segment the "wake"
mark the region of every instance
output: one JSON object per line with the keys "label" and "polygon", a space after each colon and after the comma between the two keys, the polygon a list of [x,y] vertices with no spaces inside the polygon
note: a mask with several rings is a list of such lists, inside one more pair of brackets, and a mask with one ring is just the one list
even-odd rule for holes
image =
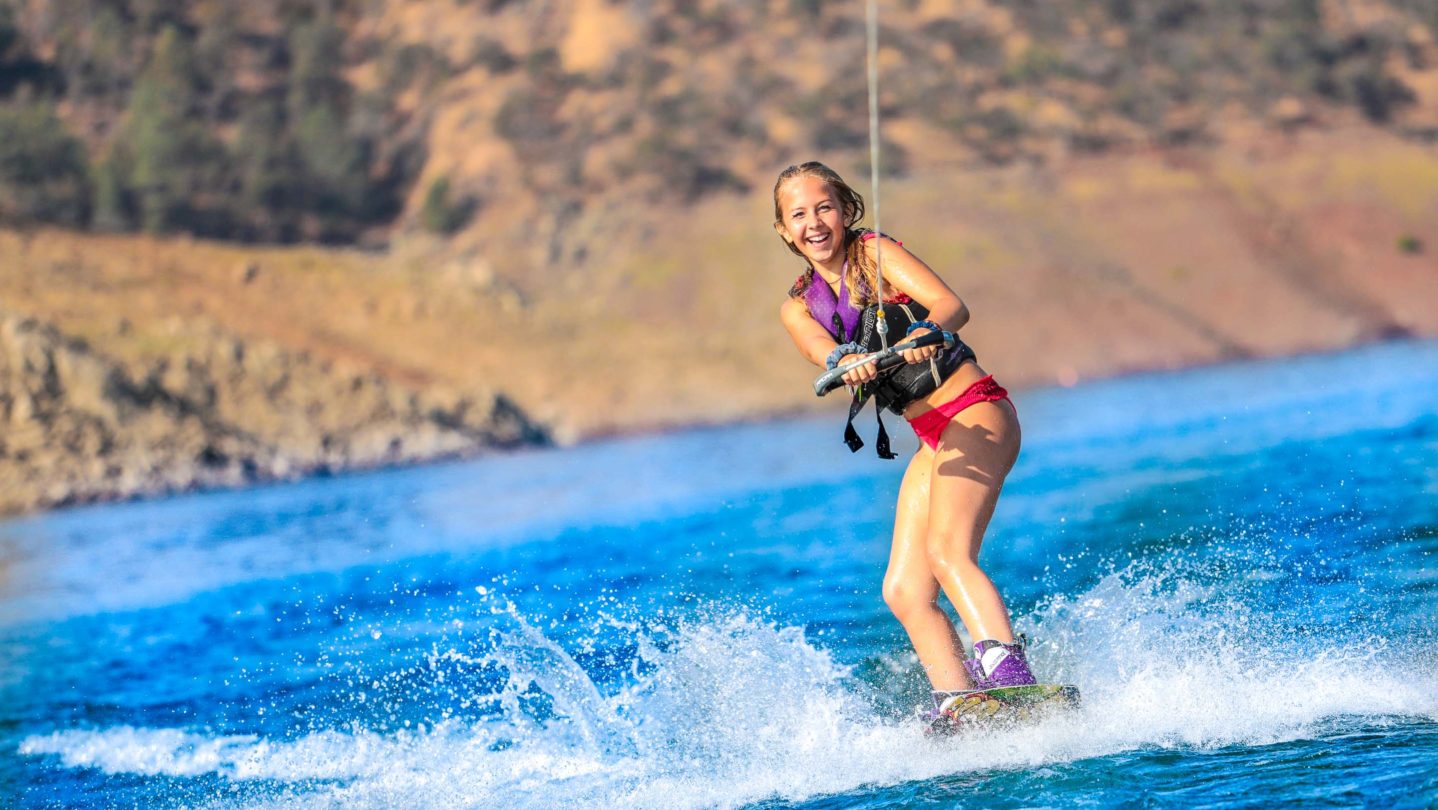
{"label": "wake", "polygon": [[[1140,561],[1109,574],[1080,594],[1054,598],[1018,622],[1035,630],[1030,656],[1046,681],[1076,683],[1084,692],[1084,707],[1025,727],[974,732],[945,741],[929,741],[915,715],[881,709],[893,680],[866,680],[799,629],[718,605],[673,625],[613,622],[630,657],[600,679],[507,603],[494,611],[487,641],[438,651],[427,662],[437,683],[453,683],[452,705],[483,706],[485,711],[440,713],[397,730],[319,729],[285,740],[172,728],[65,729],[24,739],[21,754],[53,758],[64,767],[186,779],[213,778],[247,789],[214,795],[214,806],[549,806],[575,804],[645,807],[732,807],[767,799],[800,800],[965,773],[1042,767],[1144,749],[1207,750],[1318,738],[1346,727],[1438,721],[1438,684],[1432,640],[1398,649],[1373,627],[1349,626],[1326,633],[1307,627],[1303,606],[1275,607],[1263,572],[1211,561],[1193,562],[1180,556],[1163,567]],[[486,694],[469,694],[474,685],[444,677],[458,668],[500,673]]]}

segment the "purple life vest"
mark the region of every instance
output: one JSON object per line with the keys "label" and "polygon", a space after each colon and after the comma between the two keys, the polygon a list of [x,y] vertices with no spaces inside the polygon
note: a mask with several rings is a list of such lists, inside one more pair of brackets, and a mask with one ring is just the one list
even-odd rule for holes
{"label": "purple life vest", "polygon": [[841,276],[840,288],[837,296],[827,282],[816,271],[804,295],[804,300],[811,315],[840,343],[848,342],[856,332],[861,318],[861,311],[852,304],[849,298],[845,279]]}
{"label": "purple life vest", "polygon": [[[848,266],[846,262],[841,273],[840,287],[837,296],[827,282],[815,272],[808,287],[804,292],[804,299],[810,313],[840,344],[851,341],[856,334],[862,315],[862,310],[854,306],[849,299],[846,280]],[[876,238],[877,234],[871,230],[857,231],[857,238],[864,242]],[[860,292],[868,294],[867,283],[861,281],[864,285]],[[903,242],[895,240],[896,245],[902,246]],[[908,301],[906,295],[902,300]]]}

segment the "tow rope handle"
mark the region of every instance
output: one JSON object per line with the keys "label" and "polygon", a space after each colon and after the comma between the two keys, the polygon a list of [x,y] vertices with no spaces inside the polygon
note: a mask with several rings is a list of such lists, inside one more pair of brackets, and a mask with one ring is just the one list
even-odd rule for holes
{"label": "tow rope handle", "polygon": [[953,332],[944,331],[928,333],[912,340],[897,344],[824,372],[814,381],[814,390],[816,395],[821,397],[843,385],[842,376],[852,370],[871,363],[877,363],[877,370],[881,373],[906,362],[900,354],[906,350],[942,344],[947,348],[951,348],[956,343],[957,339]]}

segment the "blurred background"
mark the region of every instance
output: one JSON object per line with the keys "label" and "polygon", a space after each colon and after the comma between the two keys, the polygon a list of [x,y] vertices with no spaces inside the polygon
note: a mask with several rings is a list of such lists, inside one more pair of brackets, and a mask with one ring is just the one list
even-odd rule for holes
{"label": "blurred background", "polygon": [[[787,164],[820,158],[868,192],[863,4],[783,0],[535,0],[0,0],[0,513],[211,485],[231,485],[677,426],[746,420],[823,408],[778,323],[777,308],[800,266],[771,233],[773,177]],[[1438,11],[1432,0],[1074,0],[1065,3],[895,0],[881,4],[880,60],[884,225],[954,285],[975,315],[964,336],[1010,386],[1063,385],[1128,372],[1329,349],[1438,332]]]}
{"label": "blurred background", "polygon": [[[0,805],[22,807],[1015,807],[1434,806],[1438,790],[1438,141],[1438,4],[1431,0],[890,0],[878,3],[883,225],[952,284],[974,313],[963,335],[1018,402],[1026,444],[986,535],[984,558],[1044,680],[1080,686],[1084,708],[1024,729],[980,729],[942,746],[923,739],[927,679],[880,595],[900,466],[841,444],[843,398],[817,399],[777,312],[801,265],[773,233],[773,180],[785,165],[818,158],[870,193],[864,4],[798,0],[0,0]],[[899,453],[917,442],[889,419]]]}

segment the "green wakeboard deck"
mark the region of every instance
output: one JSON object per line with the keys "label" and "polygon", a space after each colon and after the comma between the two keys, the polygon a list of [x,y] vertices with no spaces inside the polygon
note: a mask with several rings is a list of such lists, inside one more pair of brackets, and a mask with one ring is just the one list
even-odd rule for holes
{"label": "green wakeboard deck", "polygon": [[991,688],[963,694],[952,699],[941,714],[931,722],[927,733],[939,735],[950,735],[968,728],[1001,726],[1028,722],[1055,712],[1077,708],[1080,704],[1080,693],[1076,686],[1068,685],[1035,684],[1031,685]]}

